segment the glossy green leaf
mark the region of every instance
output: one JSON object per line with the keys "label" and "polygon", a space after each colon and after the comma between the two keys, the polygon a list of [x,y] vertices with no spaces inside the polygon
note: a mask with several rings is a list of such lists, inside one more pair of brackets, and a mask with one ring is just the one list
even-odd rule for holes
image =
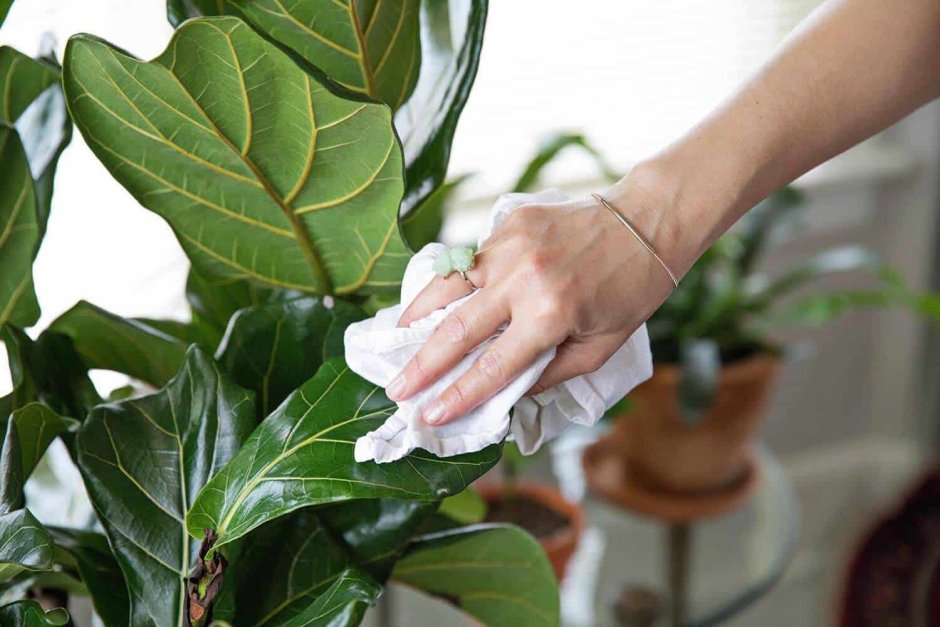
{"label": "glossy green leaf", "polygon": [[412,250],[419,250],[428,243],[439,241],[444,219],[444,214],[448,203],[461,184],[467,179],[468,174],[442,184],[418,206],[400,220],[403,236]]}
{"label": "glossy green leaf", "polygon": [[9,419],[15,422],[19,439],[20,454],[24,478],[29,476],[52,441],[61,434],[66,432],[70,424],[44,404],[36,402],[31,402],[20,408],[13,411]]}
{"label": "glossy green leaf", "polygon": [[142,62],[91,36],[74,36],[67,45],[63,81],[72,116],[91,148],[115,177],[138,201],[168,220],[194,265],[207,275],[228,279],[253,279],[278,287],[318,293],[345,293],[396,288],[409,255],[398,231],[397,212],[403,189],[401,153],[387,107],[338,94],[321,76],[307,71],[236,18],[222,17],[191,20],[176,30],[167,50],[152,62]]}
{"label": "glossy green leaf", "polygon": [[[381,583],[386,579],[394,562],[422,522],[435,510],[437,504],[391,499],[370,499],[349,502],[323,508],[305,508],[266,524],[246,536],[244,550],[231,557],[226,583],[213,616],[230,620],[236,627],[280,625],[300,614],[328,589],[344,569],[355,565]],[[257,585],[257,572],[266,572],[266,586],[260,591]]]}
{"label": "glossy green leaf", "polygon": [[175,338],[140,321],[122,318],[85,301],[80,301],[51,324],[50,329],[71,338],[74,346],[88,367],[116,371],[159,387],[165,384],[178,370],[185,356],[187,345]]}
{"label": "glossy green leaf", "polygon": [[122,627],[129,624],[128,590],[118,564],[104,535],[93,531],[51,527],[48,530],[58,550],[67,554],[75,564],[82,581],[89,591],[96,612],[106,627]]}
{"label": "glossy green leaf", "polygon": [[353,568],[344,571],[326,592],[319,596],[314,603],[293,619],[282,624],[286,627],[354,627],[360,624],[367,610],[375,601],[382,592],[382,587],[361,570]]}
{"label": "glossy green leaf", "polygon": [[14,125],[31,104],[45,91],[50,87],[57,84],[59,75],[55,68],[46,62],[33,59],[8,46],[0,46],[0,84],[12,86],[0,93],[0,122],[9,125]]}
{"label": "glossy green leaf", "polygon": [[434,595],[443,596],[489,627],[539,626],[557,626],[559,622],[559,606],[558,585],[551,566],[541,546],[531,535],[513,526],[479,525],[427,536],[414,542],[407,555],[398,562],[392,575],[393,579]]}
{"label": "glossy green leaf", "polygon": [[553,133],[543,139],[541,145],[536,153],[527,164],[511,191],[515,192],[529,192],[538,181],[540,175],[546,166],[550,163],[565,149],[571,147],[579,148],[592,158],[605,178],[613,182],[620,178],[621,174],[615,171],[600,151],[591,144],[584,135],[574,133]]}
{"label": "glossy green leaf", "polygon": [[22,627],[61,627],[70,624],[70,618],[65,608],[55,608],[47,611],[35,600],[24,600],[0,606],[0,625]]}
{"label": "glossy green leaf", "polygon": [[197,348],[190,348],[180,372],[162,390],[151,396],[100,406],[92,411],[78,433],[77,461],[93,504],[127,582],[134,625],[145,619],[159,626],[184,625],[184,580],[194,563],[199,543],[187,535],[183,521],[194,497],[216,471],[232,458],[256,422],[251,394],[228,381],[214,362]]}
{"label": "glossy green leaf", "polygon": [[294,52],[345,88],[388,104],[393,110],[398,109],[410,96],[418,79],[421,63],[421,50],[419,36],[419,0],[309,0],[298,2],[284,2],[280,0],[226,0],[226,4],[233,8],[261,32]]}
{"label": "glossy green leaf", "polygon": [[458,492],[495,464],[500,455],[497,444],[477,453],[442,459],[420,450],[399,461],[387,464],[357,463],[352,459],[355,439],[379,426],[394,410],[395,404],[387,399],[382,390],[353,374],[339,358],[325,362],[316,375],[287,398],[255,431],[237,456],[201,492],[186,520],[190,533],[199,536],[205,528],[215,529],[220,535],[216,546],[221,546],[242,536],[259,525],[302,507],[361,498],[396,498],[430,501]]}
{"label": "glossy green leaf", "polygon": [[255,392],[260,416],[266,416],[294,390],[315,374],[322,363],[328,358],[344,355],[343,335],[348,325],[365,317],[363,312],[351,304],[330,298],[326,301],[317,297],[301,297],[283,301],[275,301],[242,309],[232,318],[228,330],[216,356],[217,361],[232,377],[236,383]]}
{"label": "glossy green leaf", "polygon": [[459,119],[475,79],[483,41],[488,4],[487,0],[422,0],[420,12],[422,63],[421,72],[412,95],[395,116],[395,126],[402,143],[405,158],[407,183],[401,210],[403,217],[423,203],[446,179],[452,143]]}
{"label": "glossy green leaf", "polygon": [[39,246],[39,230],[36,195],[28,161],[18,134],[10,127],[0,126],[0,168],[3,172],[4,184],[0,186],[0,325],[10,323],[26,328],[37,322],[40,312],[33,285],[32,263]]}

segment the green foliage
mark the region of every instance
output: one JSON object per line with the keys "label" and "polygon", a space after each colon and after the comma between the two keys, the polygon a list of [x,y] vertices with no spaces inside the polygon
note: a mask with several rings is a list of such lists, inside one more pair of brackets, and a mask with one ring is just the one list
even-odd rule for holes
{"label": "green foliage", "polygon": [[71,624],[69,616],[65,609],[57,608],[46,611],[38,602],[31,600],[24,600],[0,606],[0,624],[21,627],[59,627]]}
{"label": "green foliage", "polygon": [[124,319],[82,300],[52,323],[50,329],[71,338],[74,347],[89,368],[105,369],[123,373],[158,387],[163,385],[175,374],[183,360],[187,345],[178,339],[141,321]]}
{"label": "green foliage", "polygon": [[[164,53],[148,63],[89,35],[76,35],[67,46],[61,90],[54,60],[34,61],[0,48],[0,77],[16,87],[6,92],[0,129],[0,162],[16,183],[0,190],[0,218],[15,226],[16,238],[0,238],[0,275],[20,281],[0,286],[7,312],[0,336],[9,354],[14,391],[0,400],[3,472],[0,479],[0,579],[8,605],[0,606],[0,620],[30,625],[66,624],[64,610],[44,614],[33,602],[18,600],[30,587],[45,586],[72,595],[88,594],[106,627],[190,625],[357,625],[404,553],[413,561],[432,559],[439,543],[451,562],[477,559],[476,528],[458,542],[416,536],[442,510],[464,523],[480,519],[474,492],[460,492],[499,460],[500,446],[445,460],[421,451],[393,464],[355,463],[354,440],[382,423],[395,407],[380,389],[350,373],[342,360],[344,329],[397,290],[409,253],[399,229],[405,229],[412,244],[434,238],[440,228],[443,204],[459,183],[444,184],[452,136],[476,71],[486,16],[486,0],[295,1],[245,0],[168,0],[168,17],[178,28]],[[64,102],[92,151],[141,204],[167,219],[193,264],[186,288],[191,320],[126,319],[81,301],[33,340],[21,330],[38,317],[29,273],[48,216],[55,162],[70,137]],[[53,438],[63,438],[81,473],[103,534],[86,529],[45,528],[25,507],[23,483]],[[536,573],[535,586],[518,597],[557,622],[557,589],[539,545],[520,530],[500,530],[492,539],[509,538],[510,593],[528,571]],[[515,610],[486,611],[474,599],[476,582],[457,597],[477,618],[493,625],[517,625]],[[88,378],[89,368],[117,371],[132,379],[104,404]]]}
{"label": "green foliage", "polygon": [[416,452],[401,460],[386,464],[356,464],[353,460],[353,447],[357,438],[377,428],[395,410],[395,404],[387,399],[382,390],[352,373],[340,358],[325,363],[314,377],[298,389],[259,426],[234,459],[203,488],[186,518],[190,534],[200,538],[204,529],[214,529],[219,536],[216,546],[220,547],[239,538],[263,523],[302,507],[359,498],[401,498],[422,501],[433,501],[460,491],[494,465],[500,454],[496,444],[478,453],[442,459],[424,452]]}
{"label": "green foliage", "polygon": [[192,19],[176,31],[166,51],[150,63],[142,62],[93,37],[80,35],[70,39],[65,56],[63,82],[73,119],[96,155],[139,202],[168,220],[194,265],[209,276],[232,279],[253,279],[273,286],[324,294],[395,288],[408,254],[397,228],[398,208],[403,190],[401,150],[393,132],[388,108],[341,95],[320,75],[306,71],[235,17]]}
{"label": "green foliage", "polygon": [[545,137],[536,153],[525,167],[522,173],[513,187],[512,192],[526,192],[531,191],[545,167],[555,159],[564,150],[569,147],[577,147],[590,156],[594,161],[604,176],[612,182],[622,176],[611,167],[604,156],[582,134],[568,133],[554,133]]}
{"label": "green foliage", "polygon": [[[5,225],[0,234],[0,313],[0,325],[10,322],[24,328],[35,323],[40,313],[32,282],[32,265],[44,233],[51,200],[52,180],[59,155],[70,140],[71,132],[60,87],[58,69],[50,59],[32,59],[9,47],[3,45],[0,49],[0,84],[17,86],[0,92],[0,169],[4,174],[4,185],[0,186],[0,224]],[[0,17],[5,16],[5,10],[0,10]]]}
{"label": "green foliage", "polygon": [[546,555],[538,549],[538,542],[522,530],[512,526],[480,525],[427,536],[414,541],[407,555],[398,562],[392,575],[394,579],[415,588],[443,596],[486,625],[556,626],[559,622],[558,597],[552,592],[558,584]]}
{"label": "green foliage", "polygon": [[133,624],[178,625],[184,611],[185,583],[199,544],[188,537],[183,523],[197,492],[233,457],[256,423],[252,395],[230,382],[213,361],[196,347],[189,351],[180,373],[161,391],[151,396],[95,407],[78,432],[77,462],[96,511],[106,532],[129,589]]}
{"label": "green foliage", "polygon": [[220,365],[231,374],[235,382],[255,393],[260,416],[266,416],[294,390],[315,374],[323,362],[344,352],[343,337],[345,329],[350,323],[363,319],[366,315],[355,306],[342,301],[332,301],[327,305],[318,297],[299,297],[246,307],[233,316],[223,342],[219,347],[216,357]]}

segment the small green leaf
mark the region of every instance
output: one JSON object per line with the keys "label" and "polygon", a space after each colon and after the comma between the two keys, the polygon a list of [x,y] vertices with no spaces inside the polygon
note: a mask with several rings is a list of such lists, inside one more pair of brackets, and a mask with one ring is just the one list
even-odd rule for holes
{"label": "small green leaf", "polygon": [[390,464],[356,463],[353,458],[353,448],[357,438],[378,427],[394,410],[397,405],[387,399],[381,389],[365,381],[350,371],[342,359],[337,358],[324,363],[316,375],[293,393],[258,427],[235,458],[200,493],[187,518],[188,532],[197,537],[207,528],[216,530],[219,536],[216,546],[220,547],[239,538],[260,525],[302,507],[363,498],[399,498],[431,502],[460,491],[494,465],[499,457],[499,446],[494,445],[476,453],[441,459],[421,450]]}
{"label": "small green leaf", "polygon": [[342,356],[344,352],[343,338],[346,327],[351,323],[363,319],[366,315],[355,306],[337,299],[324,300],[317,297],[299,297],[290,300],[274,301],[245,308],[234,315],[216,357],[221,367],[228,371],[236,383],[255,392],[258,403],[259,417],[266,416],[294,390],[315,374],[323,362],[330,357]]}
{"label": "small green leaf", "polygon": [[141,321],[122,318],[85,301],[80,301],[51,324],[50,329],[71,338],[74,346],[88,367],[116,371],[159,387],[165,384],[178,370],[186,353],[187,345],[175,338]]}
{"label": "small green leaf", "polygon": [[213,474],[234,456],[255,423],[255,413],[250,393],[231,383],[202,351],[194,347],[189,349],[181,371],[160,391],[150,396],[95,407],[79,431],[77,442],[77,461],[94,507],[113,548],[130,593],[130,612],[133,624],[149,621],[159,626],[184,625],[185,580],[195,562],[200,543],[188,537],[183,522],[194,497]]}
{"label": "small green leaf", "polygon": [[[455,495],[445,498],[442,502],[438,513],[443,515],[461,524],[468,525],[482,522],[486,515],[487,507],[485,502],[473,488],[469,488]],[[504,457],[505,457],[508,444],[504,449]]]}
{"label": "small green leaf", "polygon": [[283,624],[284,627],[354,627],[360,624],[367,610],[375,601],[382,592],[382,587],[366,574],[354,567],[344,571],[336,580],[314,603],[293,619]]}
{"label": "small green leaf", "polygon": [[486,625],[494,627],[510,627],[518,625],[556,627],[559,623],[559,605],[558,584],[551,566],[540,544],[530,535],[516,527],[496,525],[479,525],[426,536],[415,541],[404,558],[398,562],[392,575],[393,579],[433,595],[442,596]]}
{"label": "small green leaf", "polygon": [[55,608],[47,611],[35,600],[24,600],[0,606],[0,625],[22,627],[60,627],[70,624],[70,618],[67,611],[63,608]]}

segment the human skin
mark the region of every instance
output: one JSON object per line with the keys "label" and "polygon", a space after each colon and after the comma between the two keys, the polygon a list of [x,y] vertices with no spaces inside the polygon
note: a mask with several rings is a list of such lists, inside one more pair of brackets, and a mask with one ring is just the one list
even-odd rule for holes
{"label": "human skin", "polygon": [[[731,97],[675,143],[641,163],[602,195],[641,233],[680,280],[701,254],[749,208],[801,174],[890,125],[940,94],[940,0],[832,0],[819,9],[791,35],[773,59]],[[405,400],[430,384],[508,321],[509,325],[463,376],[426,409],[423,418],[431,424],[443,424],[461,417],[511,381],[549,347],[558,346],[557,355],[532,391],[537,391],[599,368],[663,302],[673,287],[667,272],[606,209],[593,199],[550,205],[527,205],[515,211],[485,243],[468,275],[481,293],[453,312],[386,390],[391,400]],[[456,272],[446,279],[436,277],[404,313],[398,326],[405,326],[469,292],[468,286]]]}

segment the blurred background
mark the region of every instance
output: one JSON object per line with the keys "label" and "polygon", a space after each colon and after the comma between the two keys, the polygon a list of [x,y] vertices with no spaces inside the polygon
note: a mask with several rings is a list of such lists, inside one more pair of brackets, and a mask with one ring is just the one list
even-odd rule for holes
{"label": "blurred background", "polygon": [[[878,518],[893,509],[934,457],[940,426],[940,337],[927,319],[904,309],[857,312],[819,329],[781,327],[774,333],[788,351],[762,434],[767,453],[781,469],[781,487],[739,521],[708,523],[693,554],[691,583],[703,605],[720,604],[754,587],[754,594],[726,622],[737,626],[835,624],[854,550]],[[451,160],[451,175],[470,174],[448,207],[443,235],[451,242],[473,242],[495,196],[509,189],[548,132],[583,133],[618,173],[675,138],[705,114],[767,58],[796,24],[820,3],[816,0],[580,0],[577,12],[541,1],[491,2],[482,60],[472,95],[461,120]],[[881,256],[916,290],[938,288],[940,109],[936,102],[795,182],[805,205],[799,226],[765,255],[760,266],[771,271],[789,268],[813,253],[839,244],[860,243]],[[82,298],[123,316],[184,317],[183,289],[188,264],[168,226],[155,215],[141,208],[100,165],[77,132],[60,163],[48,232],[35,266],[35,281],[43,315],[37,330]],[[160,53],[171,34],[163,0],[29,0],[15,3],[0,36],[0,42],[34,54],[43,36],[55,36],[59,56],[71,33],[90,31],[145,59]],[[625,563],[574,571],[607,580],[629,571],[629,580],[614,581],[610,592],[594,597],[566,584],[565,617],[568,624],[605,624],[619,590],[628,583],[663,588],[668,569],[645,542],[663,530],[642,519],[613,533],[601,524],[581,542],[575,565],[614,545]],[[581,194],[605,184],[593,157],[571,148],[546,168],[537,184]],[[566,462],[557,455],[544,455],[525,471],[538,480],[556,481]],[[417,602],[402,591],[395,603],[394,616],[433,616],[433,609],[415,610]],[[796,525],[782,524],[780,516],[796,516],[785,500],[790,489],[801,514],[794,546],[783,542]],[[859,277],[849,273],[826,279],[826,290],[858,285]],[[100,372],[96,381],[109,390],[120,383],[115,375]],[[787,567],[778,573],[767,562],[781,559]],[[0,394],[9,388],[8,373],[1,373]],[[555,448],[575,446],[576,433]]]}

